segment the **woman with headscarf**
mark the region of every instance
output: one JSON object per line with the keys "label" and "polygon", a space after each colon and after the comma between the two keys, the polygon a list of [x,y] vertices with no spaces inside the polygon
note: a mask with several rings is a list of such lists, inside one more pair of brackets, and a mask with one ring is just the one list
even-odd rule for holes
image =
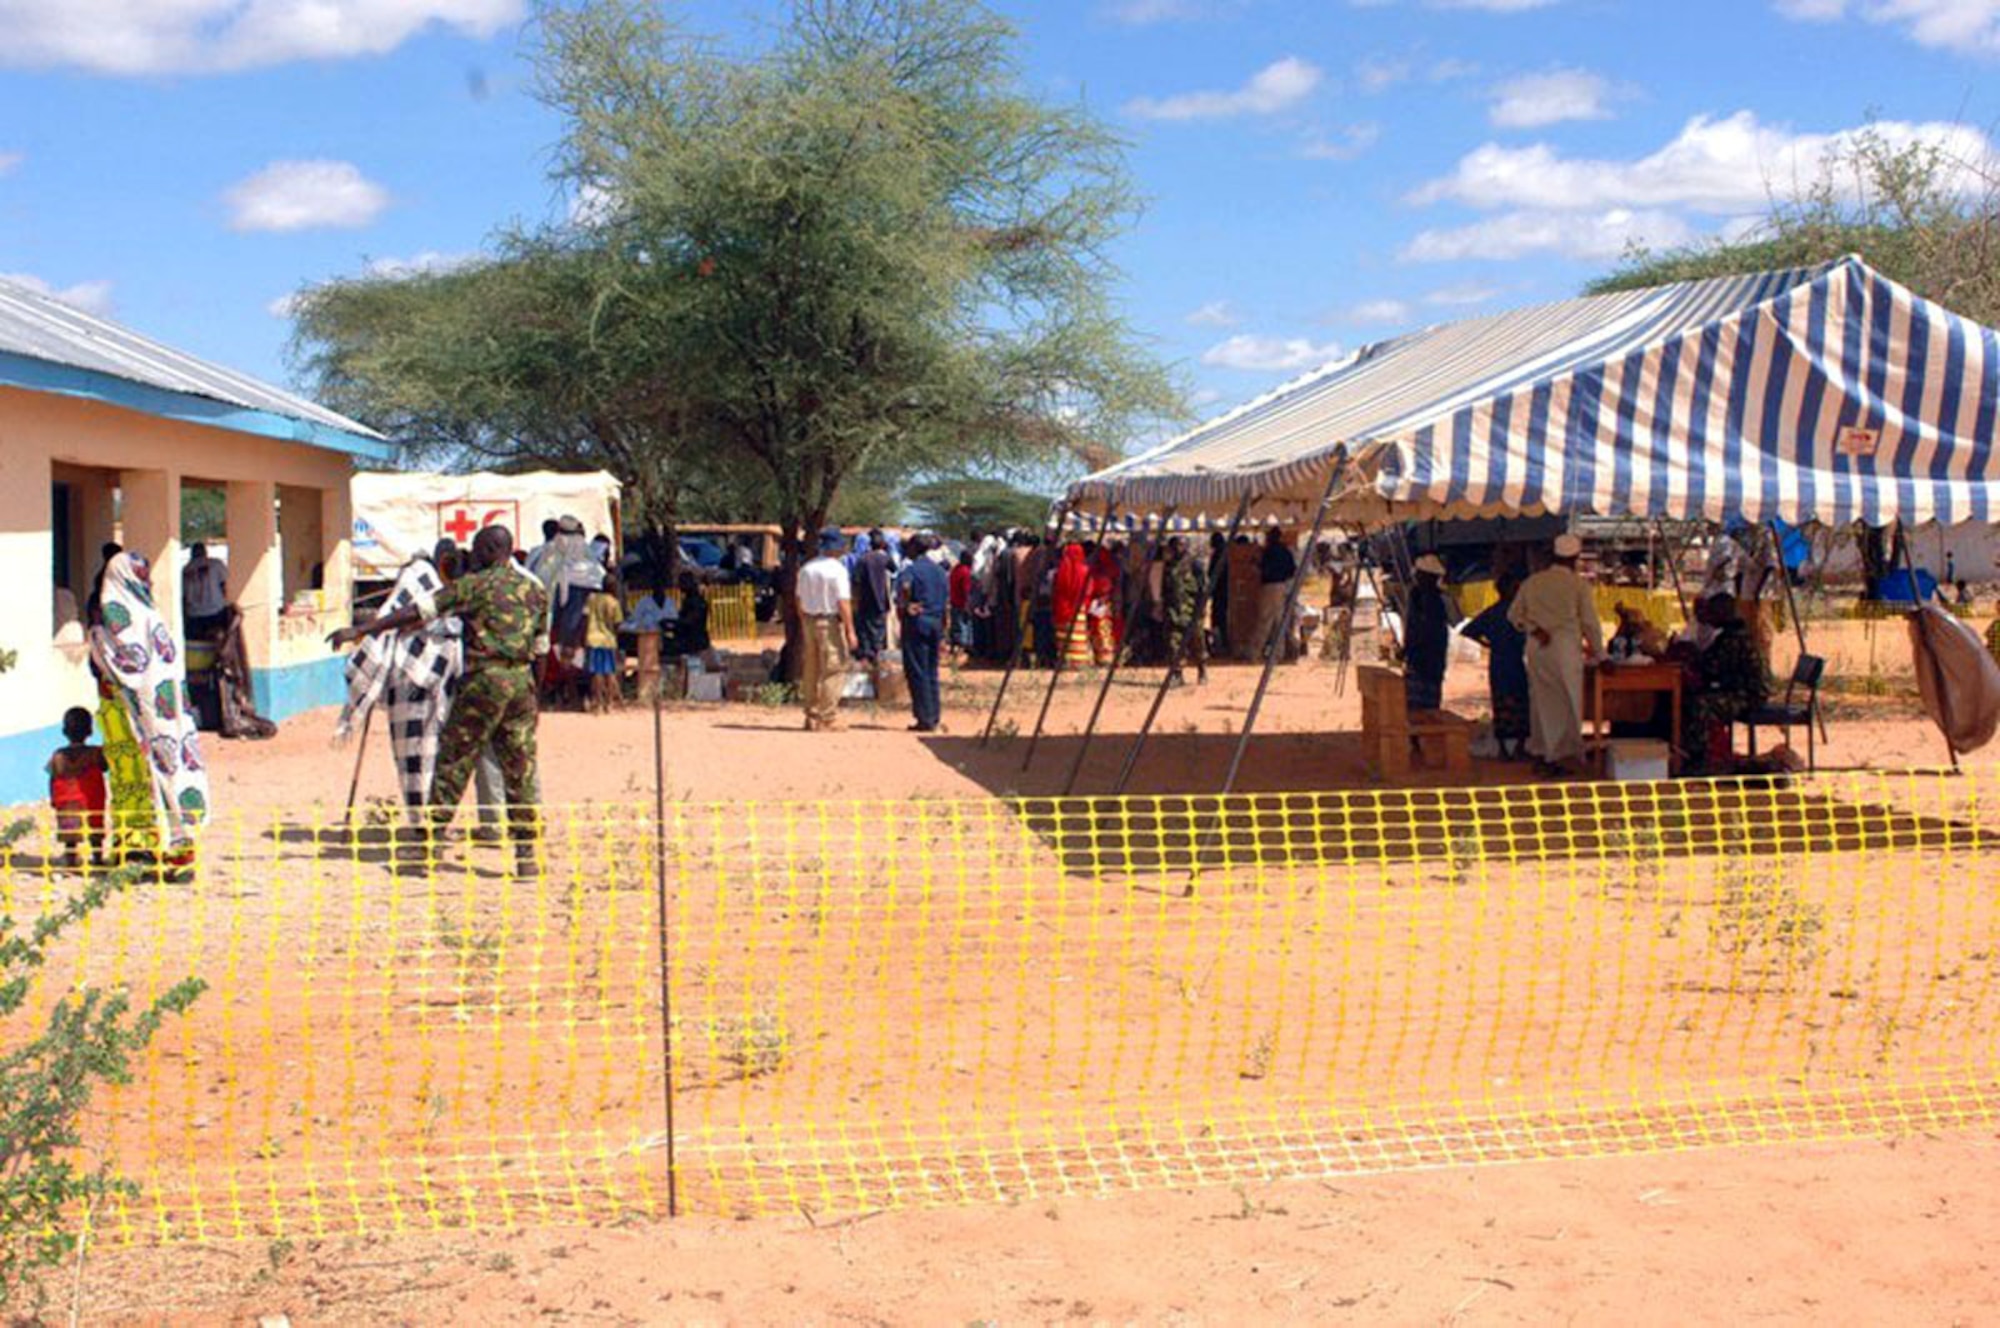
{"label": "woman with headscarf", "polygon": [[155,853],[163,863],[182,868],[192,866],[195,832],[209,813],[208,781],[185,683],[184,648],[153,603],[148,560],[136,553],[121,552],[112,559],[102,579],[100,621],[89,634],[92,657],[100,676],[100,719],[109,769],[113,839],[118,856]]}
{"label": "woman with headscarf", "polygon": [[1080,618],[1085,612],[1091,580],[1088,560],[1082,545],[1071,543],[1063,547],[1060,562],[1055,573],[1052,591],[1055,630],[1061,666],[1080,667],[1090,662],[1091,654],[1086,625]]}
{"label": "woman with headscarf", "polygon": [[550,608],[550,666],[545,673],[544,683],[554,687],[584,674],[587,625],[586,609],[591,596],[604,585],[604,565],[592,549],[580,520],[563,516],[541,560],[538,573],[548,593]]}
{"label": "woman with headscarf", "polygon": [[1118,555],[1108,544],[1100,544],[1090,560],[1087,609],[1090,657],[1098,666],[1108,666],[1113,660],[1122,631],[1121,606],[1122,569]]}
{"label": "woman with headscarf", "polygon": [[366,725],[378,704],[386,707],[392,755],[406,807],[414,810],[426,807],[442,734],[449,715],[453,689],[464,670],[462,624],[456,616],[433,617],[433,605],[448,581],[441,567],[419,556],[404,568],[379,613],[386,617],[409,607],[417,607],[429,620],[422,630],[370,637],[350,656],[346,666],[348,697],[335,730],[335,742],[343,742]]}

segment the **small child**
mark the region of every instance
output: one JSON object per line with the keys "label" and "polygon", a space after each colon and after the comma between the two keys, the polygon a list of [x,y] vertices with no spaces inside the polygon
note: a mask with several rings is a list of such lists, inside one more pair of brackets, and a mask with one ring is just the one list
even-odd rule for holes
{"label": "small child", "polygon": [[102,865],[108,769],[102,748],[89,744],[95,724],[89,710],[73,707],[66,711],[61,726],[68,743],[53,754],[46,767],[50,780],[50,801],[56,815],[58,836],[63,848],[65,866],[74,869],[81,865],[81,847],[88,840],[93,864]]}
{"label": "small child", "polygon": [[591,595],[586,603],[586,630],[587,664],[590,681],[590,710],[595,713],[610,713],[620,700],[622,663],[618,640],[618,632],[625,616],[616,576],[608,573],[601,589]]}

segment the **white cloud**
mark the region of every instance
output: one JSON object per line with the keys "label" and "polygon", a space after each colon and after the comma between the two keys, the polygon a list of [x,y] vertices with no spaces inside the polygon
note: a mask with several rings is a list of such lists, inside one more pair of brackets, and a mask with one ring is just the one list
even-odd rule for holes
{"label": "white cloud", "polygon": [[0,273],[0,280],[12,282],[90,314],[102,317],[111,314],[113,283],[107,280],[96,280],[59,288],[41,277],[25,273]]}
{"label": "white cloud", "polygon": [[1473,284],[1460,284],[1436,289],[1427,293],[1423,298],[1425,304],[1441,307],[1464,307],[1487,303],[1500,293],[1496,287]]}
{"label": "white cloud", "polygon": [[1203,388],[1195,391],[1188,397],[1188,404],[1195,409],[1202,409],[1219,403],[1223,398],[1223,392],[1213,388]]}
{"label": "white cloud", "polygon": [[[1443,10],[1466,10],[1493,13],[1518,13],[1555,6],[1564,0],[1421,0],[1427,8]],[[1358,9],[1386,8],[1396,4],[1399,0],[1347,0],[1348,7]]]}
{"label": "white cloud", "polygon": [[1116,22],[1133,26],[1144,26],[1162,22],[1190,19],[1201,16],[1204,7],[1196,0],[1111,0],[1102,7],[1106,15]]}
{"label": "white cloud", "polygon": [[1316,367],[1340,358],[1344,351],[1338,343],[1317,344],[1306,338],[1281,338],[1239,333],[1211,347],[1202,356],[1202,363],[1208,366],[1256,372],[1294,372]]}
{"label": "white cloud", "polygon": [[[1760,123],[1753,112],[1743,111],[1724,119],[1696,117],[1668,145],[1636,162],[1565,157],[1544,143],[1516,149],[1488,143],[1464,157],[1450,176],[1431,182],[1411,196],[1419,204],[1453,200],[1481,209],[1515,208],[1556,211],[1681,207],[1708,213],[1729,215],[1764,210],[1774,192],[1783,195],[1819,179],[1823,163],[1850,148],[1856,131],[1807,135]],[[1982,166],[1990,168],[1994,149],[1981,132],[1960,124],[1884,122],[1871,127],[1893,148],[1918,143],[1932,144],[1963,165],[1964,185],[1971,188]]]}
{"label": "white cloud", "polygon": [[479,255],[467,253],[445,253],[437,251],[423,251],[407,258],[388,257],[371,260],[367,265],[367,275],[385,278],[403,278],[421,274],[431,274],[449,272],[476,261]]}
{"label": "white cloud", "polygon": [[1350,161],[1364,154],[1378,142],[1381,136],[1381,127],[1374,123],[1358,123],[1334,130],[1330,133],[1315,132],[1307,136],[1299,148],[1299,156],[1310,160],[1331,161]]}
{"label": "white cloud", "polygon": [[1235,327],[1242,319],[1228,300],[1215,300],[1206,303],[1186,315],[1183,321],[1193,326],[1224,328]]}
{"label": "white cloud", "polygon": [[527,0],[0,0],[0,64],[23,67],[73,66],[108,74],[211,73],[247,69],[306,59],[326,59],[385,54],[428,28],[443,27],[483,40],[524,17]]}
{"label": "white cloud", "polygon": [[278,161],[228,189],[223,197],[230,209],[233,230],[287,232],[321,228],[360,228],[373,222],[391,201],[385,188],[366,178],[352,163],[329,160]]}
{"label": "white cloud", "polygon": [[1370,57],[1359,62],[1354,68],[1353,77],[1362,93],[1375,94],[1385,91],[1406,80],[1412,75],[1413,67],[1409,60],[1378,57]]}
{"label": "white cloud", "polygon": [[1929,47],[1986,55],[2000,55],[2000,0],[1776,0],[1777,11],[1787,17],[1805,21],[1837,21],[1851,15],[1871,24],[1898,26],[1913,41]]}
{"label": "white cloud", "polygon": [[1602,76],[1582,69],[1559,69],[1510,79],[1495,87],[1488,118],[1496,126],[1506,128],[1534,128],[1568,121],[1609,119],[1612,85]]}
{"label": "white cloud", "polygon": [[1598,261],[1618,258],[1634,243],[1660,249],[1687,244],[1695,237],[1692,227],[1678,215],[1664,211],[1615,208],[1600,212],[1550,211],[1511,211],[1457,228],[1425,230],[1413,238],[1400,254],[1407,261],[1512,260],[1533,253],[1553,253],[1572,258]]}
{"label": "white cloud", "polygon": [[1339,318],[1345,322],[1359,324],[1400,324],[1409,322],[1412,316],[1411,306],[1404,301],[1393,299],[1378,299],[1359,303],[1341,312]]}
{"label": "white cloud", "polygon": [[1186,121],[1275,114],[1299,103],[1319,86],[1324,75],[1317,66],[1296,57],[1286,57],[1257,72],[1241,87],[1231,90],[1198,91],[1159,98],[1139,98],[1127,103],[1126,112],[1138,118],[1163,121]]}

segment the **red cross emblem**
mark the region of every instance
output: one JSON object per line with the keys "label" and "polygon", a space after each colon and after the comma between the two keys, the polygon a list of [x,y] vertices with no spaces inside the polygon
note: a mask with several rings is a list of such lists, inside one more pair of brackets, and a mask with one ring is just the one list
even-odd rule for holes
{"label": "red cross emblem", "polygon": [[467,545],[475,534],[484,527],[499,524],[512,527],[518,525],[518,505],[510,503],[490,506],[469,504],[441,504],[438,508],[439,532],[461,546]]}

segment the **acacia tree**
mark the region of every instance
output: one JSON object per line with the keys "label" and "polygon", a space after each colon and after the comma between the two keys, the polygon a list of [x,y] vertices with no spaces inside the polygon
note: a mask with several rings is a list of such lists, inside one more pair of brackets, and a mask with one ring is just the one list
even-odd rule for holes
{"label": "acacia tree", "polygon": [[573,237],[504,237],[499,256],[449,271],[335,281],[303,292],[295,302],[295,355],[315,380],[322,398],[400,441],[410,458],[492,465],[501,468],[605,469],[621,478],[626,519],[663,537],[654,547],[673,549],[672,534],[691,490],[720,501],[732,486],[729,468],[711,465],[691,440],[686,405],[669,357],[648,350],[640,330],[620,315],[632,302],[606,300],[607,288],[631,275]]}
{"label": "acacia tree", "polygon": [[1142,423],[1178,408],[1166,376],[1142,351],[1111,301],[1116,272],[1106,248],[1135,212],[1119,141],[1079,108],[1045,104],[1023,92],[1012,57],[1014,32],[974,0],[799,0],[768,47],[734,59],[676,28],[641,0],[597,0],[543,10],[539,68],[544,95],[568,124],[556,170],[580,196],[601,201],[588,225],[600,250],[645,279],[613,285],[604,302],[674,356],[693,444],[714,456],[742,458],[763,478],[785,537],[788,573],[851,477],[981,466],[991,469],[1117,446]]}
{"label": "acacia tree", "polygon": [[[1990,326],[2000,322],[2000,178],[1991,157],[1968,158],[1933,140],[1897,144],[1870,127],[1824,163],[1819,176],[1790,198],[1775,198],[1769,214],[1743,238],[1728,242],[1711,240],[1660,252],[1634,247],[1616,271],[1587,287],[1592,294],[1684,281],[1816,265],[1854,254],[1916,293]],[[1880,528],[1856,528],[1866,578],[1871,587],[1900,562],[1905,534],[1898,526],[1893,544]]]}
{"label": "acacia tree", "polygon": [[1615,271],[1587,287],[1591,294],[1690,280],[1815,265],[1858,253],[1881,272],[1923,296],[1990,325],[2000,320],[2000,164],[1987,157],[1969,158],[1936,139],[1897,143],[1871,126],[1823,161],[1820,174],[1790,197],[1775,196],[1768,214],[1737,241],[1707,240],[1664,251],[1633,247]]}
{"label": "acacia tree", "polygon": [[1109,246],[1136,211],[1119,141],[1080,108],[1047,104],[1024,92],[1012,56],[1015,33],[975,0],[793,0],[787,20],[762,47],[733,56],[673,25],[652,0],[550,1],[538,11],[534,52],[541,93],[565,124],[553,171],[583,207],[537,231],[502,237],[497,258],[459,271],[334,282],[300,298],[297,355],[330,403],[422,448],[506,463],[603,465],[634,487],[657,524],[670,523],[690,495],[776,520],[784,532],[788,638],[797,639],[789,589],[802,549],[851,485],[879,496],[915,476],[1102,461],[1179,403],[1170,384],[1116,311]]}

